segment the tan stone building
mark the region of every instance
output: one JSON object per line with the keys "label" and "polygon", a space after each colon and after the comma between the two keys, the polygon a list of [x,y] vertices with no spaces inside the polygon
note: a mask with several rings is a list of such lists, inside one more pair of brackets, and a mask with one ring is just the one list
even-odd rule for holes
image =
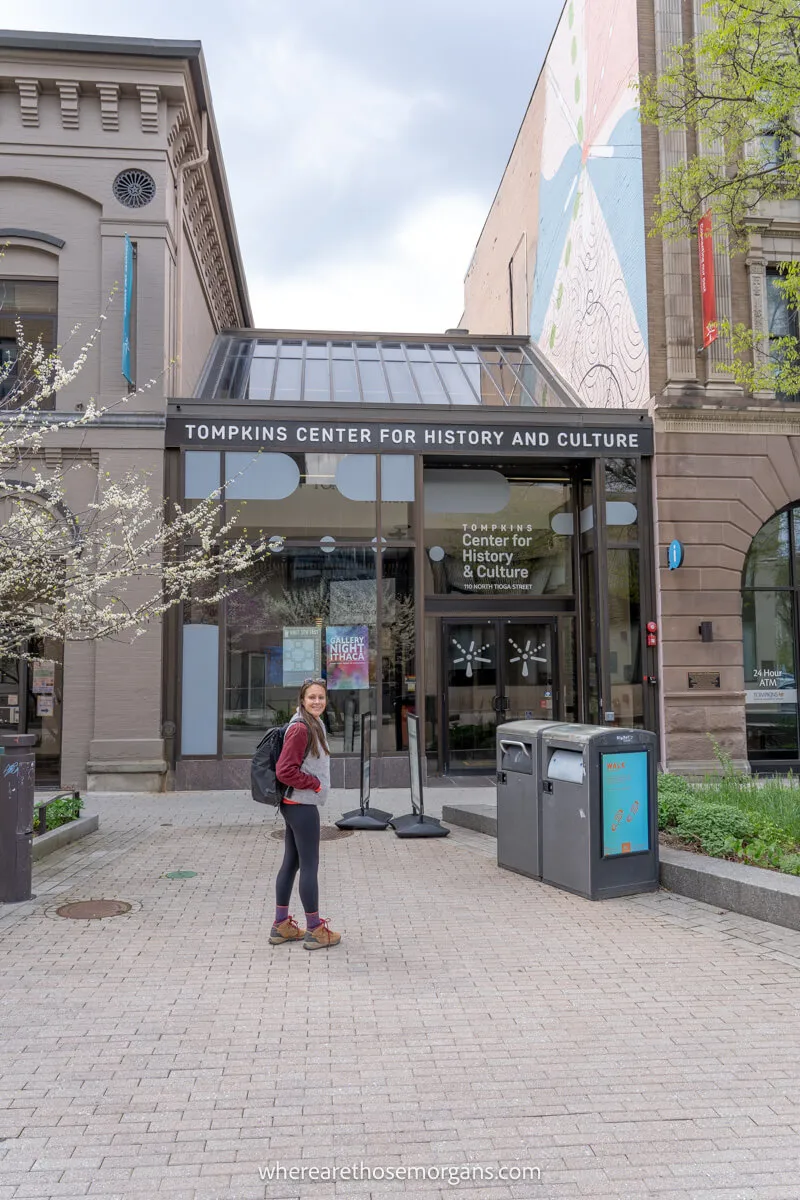
{"label": "tan stone building", "polygon": [[[14,355],[14,317],[22,315],[29,336],[41,335],[48,347],[64,342],[75,325],[81,329],[67,344],[79,347],[96,325],[123,278],[126,234],[132,245],[130,391],[154,378],[155,384],[120,406],[114,402],[129,391],[122,360],[123,295],[117,290],[97,348],[76,380],[57,396],[58,410],[79,413],[89,397],[113,408],[99,425],[78,435],[61,434],[48,454],[83,457],[95,472],[117,477],[132,465],[150,472],[154,492],[162,494],[166,397],[191,393],[217,331],[252,323],[248,297],[200,43],[8,32],[0,33],[0,245],[0,353]],[[38,732],[39,779],[98,788],[161,788],[167,767],[162,719],[162,633],[156,624],[133,647],[120,642],[67,645],[63,664],[42,671],[35,690],[31,669],[4,661],[0,675],[0,721],[4,730],[18,728]]]}
{"label": "tan stone building", "polygon": [[[658,703],[665,765],[674,770],[706,770],[715,765],[710,735],[738,762],[762,769],[798,766],[798,537],[794,514],[800,498],[800,408],[773,394],[745,395],[730,382],[721,342],[704,352],[697,242],[664,242],[646,236],[660,172],[687,154],[686,137],[640,128],[631,83],[640,72],[654,72],[672,45],[689,39],[704,17],[698,0],[568,0],[466,277],[464,326],[483,332],[527,334],[589,406],[648,409],[655,426],[654,497],[656,529],[658,612],[651,614],[659,628]],[[749,253],[735,256],[718,231],[714,237],[717,314],[763,330],[765,351],[771,334],[797,333],[797,321],[774,286],[778,263],[800,257],[800,200],[787,200],[755,214]],[[683,544],[683,564],[670,570],[667,551],[674,540]],[[615,650],[607,643],[610,660],[597,666],[613,683]]]}

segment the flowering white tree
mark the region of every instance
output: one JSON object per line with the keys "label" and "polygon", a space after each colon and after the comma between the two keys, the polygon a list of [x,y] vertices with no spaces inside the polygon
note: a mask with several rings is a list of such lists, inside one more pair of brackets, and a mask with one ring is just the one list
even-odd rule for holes
{"label": "flowering white tree", "polygon": [[235,588],[249,568],[269,553],[263,534],[235,529],[236,517],[221,523],[220,489],[184,511],[177,504],[168,508],[146,474],[133,470],[118,478],[102,477],[85,449],[87,430],[102,424],[104,415],[117,404],[101,408],[90,400],[79,414],[61,414],[53,407],[56,394],[76,379],[98,339],[100,325],[69,364],[61,352],[47,353],[39,342],[28,342],[18,321],[16,359],[0,367],[0,656],[24,653],[27,640],[84,641],[127,635],[132,639],[143,632],[146,624],[180,601],[199,596],[210,604]]}

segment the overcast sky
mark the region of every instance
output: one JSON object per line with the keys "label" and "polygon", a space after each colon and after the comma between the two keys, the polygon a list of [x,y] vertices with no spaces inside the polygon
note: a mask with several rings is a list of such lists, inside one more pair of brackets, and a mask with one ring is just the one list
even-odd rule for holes
{"label": "overcast sky", "polygon": [[3,0],[0,23],[8,28],[202,40],[256,324],[263,327],[315,328],[435,332],[456,324],[462,311],[463,281],[476,240],[509,155],[564,0],[259,0],[138,0],[134,3],[82,0]]}

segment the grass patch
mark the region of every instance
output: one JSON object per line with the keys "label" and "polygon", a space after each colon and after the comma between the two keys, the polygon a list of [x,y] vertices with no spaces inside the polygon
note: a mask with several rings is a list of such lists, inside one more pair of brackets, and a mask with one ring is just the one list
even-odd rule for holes
{"label": "grass patch", "polygon": [[714,742],[714,751],[721,767],[721,774],[693,784],[682,777],[667,774],[660,776],[658,788],[659,828],[710,855],[770,868],[800,877],[800,781],[792,777],[760,780],[736,768],[727,754]]}

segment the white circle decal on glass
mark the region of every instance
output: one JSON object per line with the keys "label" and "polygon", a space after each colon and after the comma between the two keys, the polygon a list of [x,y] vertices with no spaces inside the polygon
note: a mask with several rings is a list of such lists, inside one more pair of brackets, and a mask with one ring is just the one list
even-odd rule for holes
{"label": "white circle decal on glass", "polygon": [[438,562],[443,560],[445,556],[445,550],[439,546],[432,546],[429,551],[429,556],[432,561]]}
{"label": "white circle decal on glass", "polygon": [[330,535],[325,535],[320,540],[320,548],[325,553],[332,553],[335,549],[335,538]]}
{"label": "white circle decal on glass", "polygon": [[285,543],[285,539],[279,535],[272,535],[268,540],[268,550],[272,553],[279,553],[284,549]]}

